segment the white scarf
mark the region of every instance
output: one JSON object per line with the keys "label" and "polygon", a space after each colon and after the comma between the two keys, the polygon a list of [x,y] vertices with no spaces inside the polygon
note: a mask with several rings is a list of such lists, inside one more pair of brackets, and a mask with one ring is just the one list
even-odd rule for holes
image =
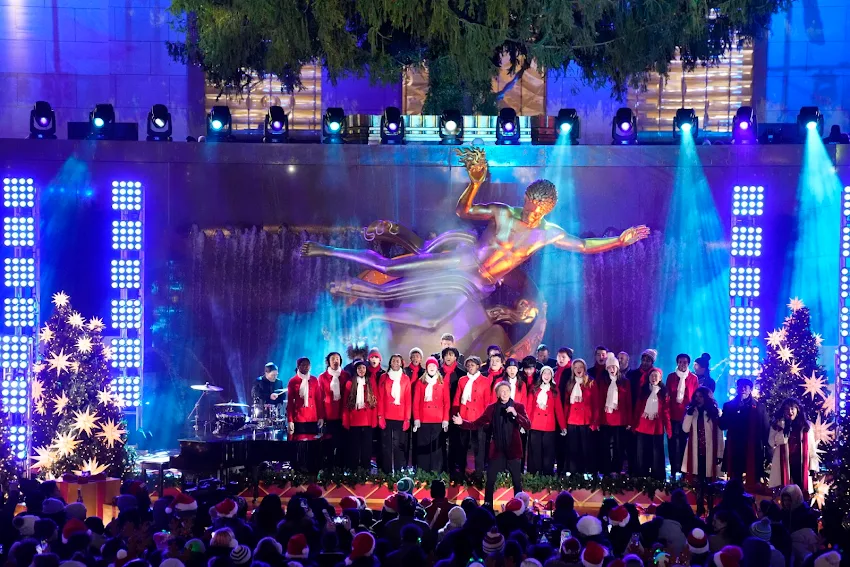
{"label": "white scarf", "polygon": [[575,383],[570,396],[570,404],[578,403],[582,402],[582,392],[581,385],[584,381],[584,377],[575,377]]}
{"label": "white scarf", "polygon": [[463,390],[461,398],[461,404],[466,405],[471,400],[473,392],[473,385],[476,379],[481,376],[480,372],[476,372],[475,374],[468,374],[467,377],[468,379]]}
{"label": "white scarf", "polygon": [[550,383],[542,383],[538,394],[536,400],[537,405],[539,409],[545,411],[547,407],[548,400],[550,388]]}
{"label": "white scarf", "polygon": [[333,401],[339,401],[340,397],[340,386],[339,377],[341,374],[342,369],[340,368],[335,371],[329,367],[328,367],[327,371],[331,378],[330,386],[332,391]]}
{"label": "white scarf", "polygon": [[689,375],[689,371],[680,372],[677,368],[676,373],[679,379],[677,390],[677,403],[682,404],[684,400],[686,384],[686,379]]}
{"label": "white scarf", "polygon": [[508,378],[508,381],[510,385],[511,395],[511,400],[515,399],[516,391],[517,378],[515,377],[513,378]]}
{"label": "white scarf", "polygon": [[657,417],[659,405],[658,394],[660,387],[659,385],[650,386],[650,394],[647,400],[643,414],[643,417],[648,419],[653,420]]}
{"label": "white scarf", "polygon": [[401,403],[400,396],[401,396],[400,379],[404,372],[400,369],[396,371],[396,370],[389,369],[387,372],[388,377],[392,380],[391,395],[393,399],[393,404],[400,407]]}
{"label": "white scarf", "polygon": [[424,402],[433,402],[433,386],[437,383],[438,379],[438,375],[434,374],[433,376],[426,373],[423,379],[426,384],[424,395]]}
{"label": "white scarf", "polygon": [[366,377],[357,377],[356,409],[360,410],[365,408],[365,393]]}
{"label": "white scarf", "polygon": [[310,376],[302,374],[300,372],[296,372],[297,376],[301,379],[301,385],[300,383],[299,393],[303,401],[305,408],[309,407],[309,380]]}
{"label": "white scarf", "polygon": [[606,395],[605,408],[605,412],[609,414],[613,413],[618,408],[619,398],[618,388],[616,376],[611,376],[609,372],[610,383]]}

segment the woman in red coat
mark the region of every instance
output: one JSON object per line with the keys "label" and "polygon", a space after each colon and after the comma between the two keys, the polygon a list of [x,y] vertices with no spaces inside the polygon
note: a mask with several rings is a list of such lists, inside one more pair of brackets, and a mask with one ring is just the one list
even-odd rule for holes
{"label": "woman in red coat", "polygon": [[407,466],[408,444],[408,432],[410,425],[412,402],[412,393],[410,379],[404,372],[403,365],[403,357],[399,354],[393,354],[390,358],[390,368],[381,376],[378,388],[378,425],[381,429],[382,467],[385,473],[389,474],[394,471],[398,471]]}
{"label": "woman in red coat", "polygon": [[434,473],[442,471],[442,451],[440,445],[440,432],[447,432],[448,428],[451,403],[450,394],[450,386],[439,373],[439,363],[435,357],[429,357],[425,365],[425,373],[414,388],[413,413],[414,422],[413,431],[417,433],[417,444],[414,451],[415,462],[417,469]]}
{"label": "woman in red coat", "polygon": [[634,430],[636,434],[636,469],[632,476],[651,477],[661,481],[666,479],[664,445],[664,435],[671,436],[671,429],[668,392],[662,381],[662,374],[659,368],[651,368],[647,383],[642,386],[633,416]]}
{"label": "woman in red coat", "polygon": [[592,431],[595,427],[594,404],[595,389],[587,374],[586,362],[580,358],[576,358],[572,363],[570,376],[568,380],[562,380],[560,387],[560,395],[564,406],[564,410],[567,426],[567,437],[566,466],[560,469],[573,474],[580,473],[596,473]]}
{"label": "woman in red coat", "polygon": [[548,366],[543,366],[540,371],[540,381],[533,387],[529,396],[528,412],[530,421],[530,427],[528,459],[528,473],[554,475],[556,443],[558,432],[563,436],[567,434],[563,406],[560,402],[559,395],[554,383],[554,370]]}
{"label": "woman in red coat", "polygon": [[377,388],[374,382],[367,377],[367,368],[365,362],[357,361],[354,365],[355,377],[346,384],[345,391],[346,402],[343,411],[343,426],[348,432],[348,452],[347,465],[349,469],[354,470],[360,468],[367,470],[371,469],[371,459],[373,432],[377,424],[377,399],[374,392]]}
{"label": "woman in red coat", "polygon": [[601,474],[622,473],[625,452],[627,448],[627,428],[632,424],[632,406],[631,383],[621,372],[617,357],[612,352],[608,352],[606,360],[606,371],[604,375],[598,375],[595,381],[597,422],[600,429],[601,446],[599,467]]}
{"label": "woman in red coat", "polygon": [[670,398],[670,413],[672,436],[668,444],[669,457],[672,478],[675,479],[677,474],[681,473],[682,464],[687,437],[683,429],[683,423],[686,411],[699,384],[697,376],[689,371],[689,367],[691,360],[689,355],[683,353],[678,355],[676,359],[677,367],[675,371],[667,376],[666,383]]}
{"label": "woman in red coat", "polygon": [[342,415],[345,402],[344,394],[346,385],[351,376],[342,367],[342,361],[340,353],[332,352],[326,356],[326,371],[318,377],[321,391],[325,416],[325,428],[323,440],[324,466],[325,470],[340,469],[344,467],[344,447],[345,443],[342,424]]}

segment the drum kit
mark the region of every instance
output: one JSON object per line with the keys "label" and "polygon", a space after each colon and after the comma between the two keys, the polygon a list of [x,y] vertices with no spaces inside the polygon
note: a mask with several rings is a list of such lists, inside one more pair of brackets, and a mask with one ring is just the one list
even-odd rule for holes
{"label": "drum kit", "polygon": [[[201,421],[199,408],[205,397],[209,394],[217,394],[223,391],[223,388],[209,383],[192,385],[191,389],[202,393],[187,419],[194,420],[194,430],[197,435],[210,429],[213,435],[225,436],[240,432],[246,432],[250,430],[279,430],[285,428],[285,400],[281,405],[266,404],[261,400],[255,400],[254,406],[234,401],[213,404],[214,412],[214,421],[211,428],[205,423]],[[273,393],[285,396],[287,390],[280,390]]]}

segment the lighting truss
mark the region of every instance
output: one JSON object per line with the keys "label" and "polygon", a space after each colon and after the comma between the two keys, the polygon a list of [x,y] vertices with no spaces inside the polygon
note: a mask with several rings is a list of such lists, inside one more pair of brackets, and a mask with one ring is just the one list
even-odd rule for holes
{"label": "lighting truss", "polygon": [[31,365],[36,344],[39,324],[39,256],[38,252],[39,232],[39,208],[33,179],[25,177],[11,177],[3,179],[3,265],[4,271],[3,302],[3,329],[0,338],[0,398],[8,416],[9,438],[14,456],[22,461],[26,459],[30,451],[29,440],[31,436],[31,404],[30,393]]}
{"label": "lighting truss", "polygon": [[850,396],[850,380],[847,375],[850,370],[850,186],[845,186],[842,195],[841,228],[841,240],[839,266],[840,277],[839,318],[839,325],[838,350],[836,354],[836,412],[839,422],[839,427],[844,427],[847,416],[847,406]]}

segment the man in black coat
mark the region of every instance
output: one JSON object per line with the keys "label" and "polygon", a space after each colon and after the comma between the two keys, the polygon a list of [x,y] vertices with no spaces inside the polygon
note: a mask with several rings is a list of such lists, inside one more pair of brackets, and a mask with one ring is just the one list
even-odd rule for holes
{"label": "man in black coat", "polygon": [[760,483],[764,476],[766,460],[770,457],[768,444],[769,422],[765,405],[752,397],[753,383],[750,379],[742,378],[736,382],[737,395],[734,399],[724,404],[719,423],[721,429],[727,431],[723,470],[727,473],[730,479],[743,479],[746,474],[745,486],[752,487]]}

